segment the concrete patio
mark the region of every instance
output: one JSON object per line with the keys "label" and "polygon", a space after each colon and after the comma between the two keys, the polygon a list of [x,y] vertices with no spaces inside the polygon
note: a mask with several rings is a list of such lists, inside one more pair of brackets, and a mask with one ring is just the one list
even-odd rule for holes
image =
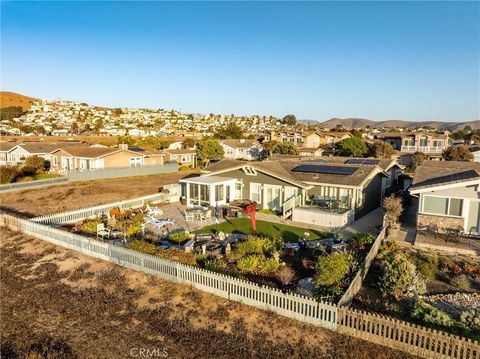
{"label": "concrete patio", "polygon": [[164,219],[169,218],[173,219],[175,223],[172,225],[167,225],[161,228],[157,228],[151,224],[146,224],[145,228],[146,231],[154,233],[158,235],[164,235],[171,232],[183,231],[187,231],[192,232],[201,228],[208,225],[215,223],[215,218],[213,215],[211,219],[204,221],[198,221],[188,222],[185,220],[184,211],[187,207],[182,205],[178,203],[172,203],[159,207],[163,212],[163,214],[159,216],[156,216],[156,218]]}

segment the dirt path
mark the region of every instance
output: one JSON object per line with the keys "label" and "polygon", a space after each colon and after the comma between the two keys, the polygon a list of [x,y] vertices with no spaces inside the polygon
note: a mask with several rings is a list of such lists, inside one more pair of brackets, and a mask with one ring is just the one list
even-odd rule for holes
{"label": "dirt path", "polygon": [[344,336],[233,302],[183,286],[164,281],[156,277],[126,269],[76,253],[2,228],[0,243],[1,255],[1,315],[2,357],[15,358],[35,357],[64,358],[136,358],[142,348],[156,354],[172,358],[358,358],[411,358],[405,354]]}
{"label": "dirt path", "polygon": [[180,172],[147,176],[79,182],[72,184],[6,193],[0,195],[0,205],[8,211],[13,211],[23,216],[28,217],[51,214],[64,211],[78,209],[90,206],[98,205],[157,193],[160,187],[165,184],[178,183],[179,179],[191,173],[192,172]]}

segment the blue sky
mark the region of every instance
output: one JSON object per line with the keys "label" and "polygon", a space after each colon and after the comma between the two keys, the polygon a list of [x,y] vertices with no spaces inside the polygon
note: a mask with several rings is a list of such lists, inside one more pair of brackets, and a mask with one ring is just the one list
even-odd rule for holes
{"label": "blue sky", "polygon": [[180,109],[185,112],[284,115],[290,112],[303,119],[327,120],[332,117],[361,117],[376,120],[396,119],[419,120],[463,121],[480,119],[480,2],[193,2],[1,2],[1,88],[36,97],[71,99],[99,105]]}

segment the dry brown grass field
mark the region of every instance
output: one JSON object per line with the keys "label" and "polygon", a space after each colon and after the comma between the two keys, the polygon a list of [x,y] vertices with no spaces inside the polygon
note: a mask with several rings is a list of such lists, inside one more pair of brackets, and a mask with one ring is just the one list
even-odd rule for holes
{"label": "dry brown grass field", "polygon": [[412,358],[406,354],[341,335],[204,293],[183,285],[171,283],[152,276],[120,267],[2,228],[0,240],[1,258],[1,314],[0,331],[2,339],[1,358],[135,358],[140,348],[163,351],[171,358],[364,358]]}
{"label": "dry brown grass field", "polygon": [[0,91],[0,108],[10,107],[14,106],[18,106],[22,107],[23,111],[28,110],[34,101],[38,100],[38,99],[26,96],[16,93],[4,91]]}
{"label": "dry brown grass field", "polygon": [[157,193],[160,187],[166,184],[176,183],[181,178],[193,172],[177,172],[157,175],[124,178],[78,182],[70,184],[0,194],[0,204],[3,209],[12,212],[16,212],[25,217],[31,217],[78,209],[96,205],[104,204]]}

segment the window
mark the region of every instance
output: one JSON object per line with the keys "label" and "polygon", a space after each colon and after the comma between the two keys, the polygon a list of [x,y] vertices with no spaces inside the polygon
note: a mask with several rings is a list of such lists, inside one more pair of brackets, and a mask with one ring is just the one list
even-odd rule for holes
{"label": "window", "polygon": [[260,203],[261,203],[261,184],[253,183],[251,183],[250,186],[250,199],[255,202]]}
{"label": "window", "polygon": [[142,158],[140,157],[132,157],[128,160],[130,160],[130,167],[136,167],[141,166],[141,162]]}
{"label": "window", "polygon": [[463,200],[456,198],[449,198],[428,196],[424,196],[423,203],[423,212],[428,213],[442,215],[457,216],[461,216],[462,212]]}
{"label": "window", "polygon": [[252,167],[243,167],[243,169],[244,173],[248,175],[255,176],[257,174],[255,169]]}
{"label": "window", "polygon": [[224,199],[224,184],[215,186],[215,201],[223,201]]}
{"label": "window", "polygon": [[243,198],[242,191],[242,183],[240,182],[236,182],[235,185],[235,198],[237,199],[241,199]]}
{"label": "window", "polygon": [[386,188],[389,188],[391,185],[391,176],[388,176],[386,179]]}

